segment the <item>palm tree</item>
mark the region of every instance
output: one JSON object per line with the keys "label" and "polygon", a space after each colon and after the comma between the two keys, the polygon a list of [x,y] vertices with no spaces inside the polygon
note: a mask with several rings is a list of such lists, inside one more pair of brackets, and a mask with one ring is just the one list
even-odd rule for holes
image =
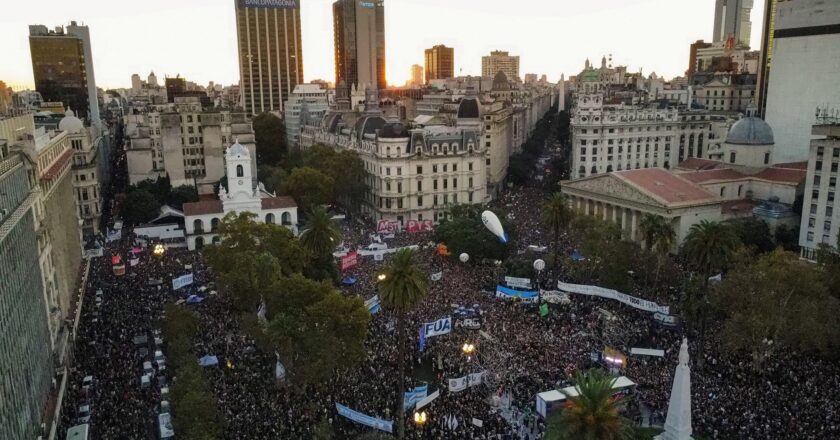
{"label": "palm tree", "polygon": [[560,192],[555,192],[544,204],[542,208],[542,216],[543,222],[551,228],[553,232],[555,245],[554,252],[554,259],[556,263],[557,251],[559,248],[559,236],[560,230],[567,227],[574,217],[574,213],[569,205],[568,197]]}
{"label": "palm tree", "polygon": [[660,272],[665,259],[673,248],[676,241],[676,234],[670,222],[666,218],[651,214],[645,214],[640,221],[640,228],[644,237],[646,246],[648,250],[653,251],[657,259],[657,265],[654,285],[658,284]]}
{"label": "palm tree", "polygon": [[425,296],[427,292],[427,276],[414,261],[415,251],[407,248],[398,251],[390,264],[384,267],[379,276],[379,288],[381,301],[385,308],[393,310],[397,317],[397,333],[399,384],[397,399],[396,412],[398,431],[398,438],[404,438],[405,430],[405,420],[403,395],[405,391],[405,314],[414,308]]}
{"label": "palm tree", "polygon": [[578,395],[572,395],[561,390],[567,400],[566,404],[561,413],[550,418],[548,430],[546,440],[610,440],[629,439],[632,435],[632,429],[628,421],[619,415],[618,408],[621,398],[613,399],[613,386],[616,379],[599,370],[590,371],[576,374],[574,381]]}
{"label": "palm tree", "polygon": [[335,226],[326,210],[320,207],[315,207],[312,211],[309,220],[300,235],[300,241],[303,246],[313,257],[318,258],[331,254],[335,249],[341,238],[341,233]]}
{"label": "palm tree", "polygon": [[734,230],[730,225],[719,222],[703,221],[691,227],[684,243],[684,251],[689,262],[703,277],[703,307],[701,308],[700,351],[698,358],[698,366],[702,367],[704,359],[704,345],[706,321],[706,310],[705,303],[708,297],[709,289],[709,279],[714,271],[725,269],[740,244],[739,238]]}

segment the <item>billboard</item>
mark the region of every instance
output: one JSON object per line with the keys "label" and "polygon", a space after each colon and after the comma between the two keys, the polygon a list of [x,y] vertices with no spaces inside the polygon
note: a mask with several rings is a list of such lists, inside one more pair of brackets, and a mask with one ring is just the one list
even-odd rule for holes
{"label": "billboard", "polygon": [[298,0],[237,0],[238,8],[255,8],[278,9],[291,9],[298,8]]}

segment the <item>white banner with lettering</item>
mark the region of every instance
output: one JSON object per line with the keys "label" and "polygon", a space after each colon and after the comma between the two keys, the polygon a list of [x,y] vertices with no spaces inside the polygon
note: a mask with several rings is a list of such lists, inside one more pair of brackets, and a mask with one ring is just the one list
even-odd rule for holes
{"label": "white banner with lettering", "polygon": [[458,392],[462,391],[467,388],[478,385],[482,383],[483,376],[485,372],[481,372],[477,373],[473,373],[463,377],[452,379],[448,379],[448,387],[450,392]]}
{"label": "white banner with lettering", "polygon": [[558,281],[558,289],[564,292],[592,296],[596,296],[609,299],[613,299],[638,309],[656,313],[669,314],[669,306],[663,306],[651,301],[642,299],[613,290],[594,286],[570,284]]}
{"label": "white banner with lettering", "polygon": [[505,283],[510,287],[527,289],[531,289],[531,279],[527,278],[521,278],[506,276],[505,279]]}

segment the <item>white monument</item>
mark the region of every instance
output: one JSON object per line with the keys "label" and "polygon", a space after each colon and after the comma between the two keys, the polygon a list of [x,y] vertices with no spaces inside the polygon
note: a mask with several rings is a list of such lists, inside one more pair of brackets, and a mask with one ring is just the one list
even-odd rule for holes
{"label": "white monument", "polygon": [[687,339],[684,338],[681,347],[679,357],[679,362],[676,370],[669,403],[664,432],[655,438],[657,440],[692,440],[691,411],[690,370]]}

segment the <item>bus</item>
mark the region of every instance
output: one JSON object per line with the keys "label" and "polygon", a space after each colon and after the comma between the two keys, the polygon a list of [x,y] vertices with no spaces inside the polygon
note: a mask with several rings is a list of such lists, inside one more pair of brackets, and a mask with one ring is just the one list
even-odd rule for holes
{"label": "bus", "polygon": [[[561,409],[566,400],[566,395],[574,397],[579,394],[576,387],[565,387],[562,391],[554,390],[543,392],[536,395],[536,410],[543,418],[547,418],[556,410]],[[617,377],[613,386],[613,396],[628,394],[635,389],[636,383],[624,376]]]}
{"label": "bus", "polygon": [[80,424],[72,427],[68,429],[66,436],[66,440],[89,440],[89,424]]}

